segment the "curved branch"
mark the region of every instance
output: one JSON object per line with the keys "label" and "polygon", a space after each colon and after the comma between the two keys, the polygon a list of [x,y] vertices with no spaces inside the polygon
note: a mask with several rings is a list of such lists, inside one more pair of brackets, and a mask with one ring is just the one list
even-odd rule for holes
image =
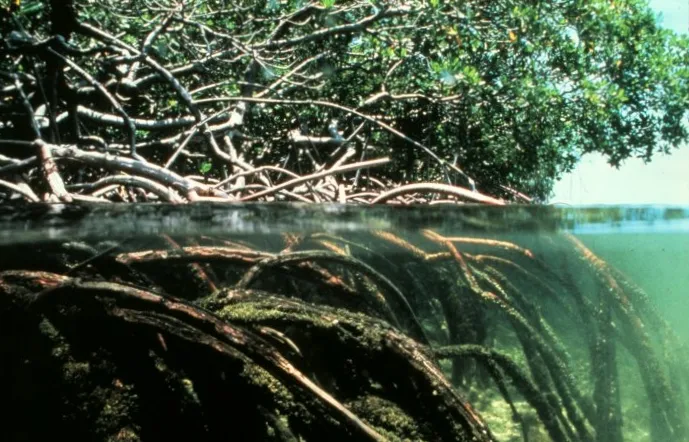
{"label": "curved branch", "polygon": [[504,201],[496,199],[486,195],[461,187],[437,183],[416,183],[398,187],[394,189],[384,192],[372,201],[371,204],[382,203],[397,196],[420,191],[447,194],[465,198],[477,202],[495,205],[505,205]]}
{"label": "curved branch", "polygon": [[0,187],[4,187],[12,191],[21,195],[30,201],[35,202],[40,202],[40,199],[29,189],[25,189],[20,186],[10,182],[0,179]]}
{"label": "curved branch", "polygon": [[77,186],[82,190],[90,191],[97,190],[110,185],[127,186],[137,187],[143,189],[156,195],[165,201],[173,203],[183,203],[184,201],[178,194],[171,189],[149,179],[137,176],[118,175],[120,176],[110,176],[102,178],[95,182]]}
{"label": "curved branch", "polygon": [[88,73],[75,63],[61,54],[51,48],[47,48],[49,52],[58,57],[82,77],[86,80],[104,96],[122,118],[129,136],[130,149],[132,157],[136,158],[140,158],[136,151],[136,129],[134,124],[122,106],[107,90],[107,89]]}
{"label": "curved branch", "polygon": [[214,98],[195,100],[197,104],[216,102],[236,102],[240,101],[258,103],[318,106],[323,106],[339,110],[357,116],[378,126],[401,139],[406,141],[421,149],[427,154],[441,165],[450,169],[464,177],[473,188],[475,187],[475,180],[454,164],[449,163],[441,158],[426,146],[416,141],[389,125],[383,122],[378,119],[354,109],[338,104],[320,100],[300,100],[274,99],[247,97],[220,97]]}
{"label": "curved branch", "polygon": [[329,169],[325,171],[319,172],[290,180],[281,184],[257,193],[249,195],[240,199],[242,201],[247,201],[275,193],[281,190],[297,185],[301,183],[331,175],[337,173],[342,173],[354,170],[378,166],[389,162],[390,158],[382,158],[379,159],[356,163]]}
{"label": "curved branch", "polygon": [[139,161],[124,157],[115,156],[105,153],[84,151],[73,145],[65,145],[61,146],[45,143],[50,149],[54,157],[59,160],[72,161],[92,166],[121,171],[148,178],[174,188],[186,194],[193,191],[199,191],[204,194],[217,195],[229,200],[230,196],[208,186],[188,179],[154,164]]}
{"label": "curved branch", "polygon": [[79,25],[79,30],[86,35],[105,41],[123,48],[138,56],[160,74],[164,78],[168,81],[177,94],[191,112],[200,128],[213,153],[219,158],[231,165],[233,163],[231,157],[220,149],[215,139],[198,107],[187,90],[171,72],[148,55],[125,43],[119,39],[102,30],[87,24],[83,23]]}
{"label": "curved branch", "polygon": [[406,11],[399,9],[388,9],[385,7],[376,12],[376,13],[357,22],[344,25],[329,27],[325,29],[314,32],[308,35],[287,40],[270,41],[265,43],[252,46],[253,50],[263,49],[268,50],[283,49],[306,43],[322,40],[330,36],[339,34],[356,32],[364,29],[370,25],[384,18],[405,14]]}

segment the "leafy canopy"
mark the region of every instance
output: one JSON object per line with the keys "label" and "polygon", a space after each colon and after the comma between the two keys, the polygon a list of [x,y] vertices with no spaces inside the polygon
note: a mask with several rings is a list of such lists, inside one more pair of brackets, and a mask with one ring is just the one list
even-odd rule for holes
{"label": "leafy canopy", "polygon": [[[163,162],[183,139],[179,127],[193,127],[192,110],[167,79],[124,45],[140,50],[169,70],[190,95],[204,116],[222,122],[234,117],[228,137],[243,160],[255,166],[273,163],[303,174],[331,161],[344,138],[360,159],[389,155],[394,162],[374,175],[382,182],[436,181],[467,185],[472,177],[482,192],[510,197],[513,189],[542,200],[548,197],[555,179],[573,167],[584,152],[602,152],[614,166],[633,155],[649,161],[656,151],[666,152],[688,139],[685,120],[689,106],[689,40],[659,27],[645,0],[570,0],[547,2],[500,0],[443,1],[301,0],[240,1],[191,0],[186,2],[75,0],[76,21],[92,28],[72,27],[68,44],[79,51],[62,52],[113,93],[137,126],[137,152],[149,160]],[[30,79],[46,75],[50,68],[49,58],[17,50],[9,32],[24,32],[38,41],[55,34],[47,2],[25,1],[4,32],[5,48],[0,70],[26,76],[34,109],[50,101]],[[112,105],[70,67],[65,69],[66,89],[58,88],[50,109],[58,116],[69,110],[76,94],[80,106],[103,115],[115,115]],[[127,142],[122,126],[80,112],[81,131],[61,120],[57,122],[62,143],[96,134],[109,148],[126,150]],[[201,142],[188,144],[185,157],[170,167],[178,173],[223,174],[223,169],[202,158],[213,154]],[[21,121],[0,127],[0,139],[17,138]],[[186,118],[186,125],[145,125],[138,122]],[[0,108],[2,118],[21,107],[17,100]],[[91,30],[101,29],[124,44],[117,44]]]}

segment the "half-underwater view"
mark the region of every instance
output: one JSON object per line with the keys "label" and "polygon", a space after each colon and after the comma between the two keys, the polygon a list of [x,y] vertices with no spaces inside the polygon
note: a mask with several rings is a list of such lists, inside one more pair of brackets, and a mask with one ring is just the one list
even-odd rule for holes
{"label": "half-underwater view", "polygon": [[262,442],[689,442],[689,3],[685,0],[395,0],[0,0],[0,442],[87,441],[102,442]]}

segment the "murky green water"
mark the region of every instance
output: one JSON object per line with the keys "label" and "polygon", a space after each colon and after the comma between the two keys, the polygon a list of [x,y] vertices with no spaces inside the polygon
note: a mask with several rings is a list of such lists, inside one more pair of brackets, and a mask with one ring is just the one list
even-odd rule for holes
{"label": "murky green water", "polygon": [[579,235],[583,242],[597,254],[624,273],[650,294],[662,315],[671,323],[673,328],[685,341],[689,343],[689,234],[673,232],[647,233],[605,234]]}
{"label": "murky green water", "polygon": [[546,207],[376,207],[280,205],[240,205],[143,206],[40,206],[0,207],[0,379],[7,380],[0,440],[40,440],[64,434],[76,440],[262,440],[309,441],[334,440],[619,441],[681,442],[689,439],[689,208],[666,207],[565,209]]}

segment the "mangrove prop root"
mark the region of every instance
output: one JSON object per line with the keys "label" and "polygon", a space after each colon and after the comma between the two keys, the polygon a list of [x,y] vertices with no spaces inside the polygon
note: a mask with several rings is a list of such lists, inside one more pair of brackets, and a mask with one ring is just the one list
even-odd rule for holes
{"label": "mangrove prop root", "polygon": [[[509,238],[454,237],[428,230],[406,234],[378,231],[354,233],[345,237],[325,233],[285,234],[273,241],[267,239],[201,236],[197,238],[152,237],[142,241],[41,243],[27,252],[16,246],[0,246],[0,370],[20,368],[19,353],[61,367],[44,382],[45,403],[69,417],[66,421],[48,420],[68,432],[70,424],[108,438],[148,441],[176,437],[176,431],[163,427],[170,419],[202,441],[235,438],[250,440],[313,441],[335,431],[336,440],[493,441],[493,436],[461,390],[470,389],[493,421],[511,418],[521,424],[521,437],[531,440],[530,430],[545,430],[555,442],[623,441],[644,422],[627,416],[630,390],[636,401],[646,401],[652,442],[686,441],[688,419],[681,394],[688,389],[684,348],[642,291],[576,241],[546,234],[523,242]],[[241,398],[252,405],[236,416],[241,427],[228,429],[224,409]],[[640,374],[640,388],[622,379],[632,370]],[[172,404],[164,411],[156,411],[159,396]],[[485,409],[501,397],[509,407]],[[115,416],[106,424],[102,421],[105,411]],[[638,365],[628,366],[628,353]],[[483,381],[487,373],[495,382]]]}
{"label": "mangrove prop root", "polygon": [[[367,316],[337,309],[313,306],[293,299],[278,298],[256,292],[228,290],[217,294],[203,304],[228,321],[257,326],[268,326],[288,333],[297,344],[308,336],[309,343],[326,342],[328,346],[320,352],[311,354],[312,364],[327,364],[327,370],[320,370],[326,373],[335,373],[346,368],[347,372],[331,379],[337,390],[343,389],[342,384],[354,382],[357,378],[364,382],[353,389],[371,389],[373,385],[380,385],[374,389],[381,398],[388,394],[409,416],[423,422],[430,422],[437,438],[444,434],[450,441],[452,437],[464,440],[461,435],[466,433],[478,441],[491,440],[489,431],[471,405],[459,395],[441,372],[426,347],[404,335],[384,322]],[[357,354],[356,364],[352,365],[351,360]]]}
{"label": "mangrove prop root", "polygon": [[434,349],[435,355],[440,358],[476,358],[483,364],[497,366],[499,370],[490,372],[496,377],[496,383],[499,379],[508,378],[525,399],[530,403],[538,414],[552,439],[556,442],[567,442],[572,440],[563,429],[564,417],[559,409],[546,399],[545,394],[541,392],[539,388],[519,366],[508,356],[494,350],[489,350],[481,346],[467,345],[440,347]]}
{"label": "mangrove prop root", "polygon": [[[412,334],[423,343],[428,343],[428,339],[411,306],[403,293],[386,277],[365,263],[350,257],[323,251],[304,251],[302,252],[292,252],[265,259],[250,269],[235,287],[239,289],[246,288],[263,272],[271,267],[300,262],[316,260],[323,261],[330,261],[344,264],[367,275],[376,283],[385,288],[388,293],[394,295],[394,301],[400,305],[399,310],[404,312]],[[386,311],[390,311],[391,319],[396,322],[394,314],[386,302],[383,307]]]}
{"label": "mangrove prop root", "polygon": [[[587,441],[593,440],[587,421],[581,410],[581,406],[585,407],[586,402],[568,372],[564,363],[533,326],[512,304],[505,296],[504,290],[497,291],[501,296],[489,291],[484,291],[479,282],[487,279],[486,275],[482,272],[475,273],[467,261],[464,253],[460,252],[452,241],[430,230],[425,230],[422,234],[432,241],[448,249],[456,261],[459,275],[458,284],[478,300],[482,301],[487,305],[492,305],[498,308],[507,318],[514,328],[521,341],[525,352],[530,353],[531,357],[527,353],[527,359],[532,370],[537,371],[536,378],[543,388],[547,388],[548,373],[573,424],[582,440]],[[532,254],[527,254],[527,258],[531,258]],[[536,358],[534,351],[539,354]]]}
{"label": "mangrove prop root", "polygon": [[622,432],[620,392],[616,360],[616,351],[613,339],[613,328],[614,324],[611,306],[605,302],[605,295],[601,294],[598,315],[599,334],[595,350],[593,364],[596,376],[594,398],[597,405],[596,422],[595,421],[597,441],[622,442]]}
{"label": "mangrove prop root", "polygon": [[612,271],[605,262],[584,246],[582,242],[570,235],[565,235],[565,239],[574,245],[574,249],[585,263],[589,265],[603,287],[602,293],[609,298],[606,302],[613,308],[625,335],[632,336],[627,342],[630,346],[630,350],[637,360],[642,378],[650,401],[655,404],[666,403],[663,407],[650,407],[650,417],[653,440],[683,440],[689,436],[689,426],[678,405],[681,401],[677,396],[677,392],[672,391],[666,374],[662,369],[651,342],[642,317],[638,314],[628,295],[614,277]]}
{"label": "mangrove prop root", "polygon": [[[105,301],[104,306],[109,313],[134,322],[145,323],[148,314],[154,313],[166,315],[179,320],[197,330],[193,341],[208,346],[221,353],[230,355],[236,351],[243,353],[285,383],[307,391],[321,402],[325,411],[364,440],[384,441],[385,439],[331,396],[293,367],[285,358],[262,339],[251,332],[222,321],[210,313],[188,304],[139,289],[106,282],[94,282],[73,280],[43,291],[37,294],[31,305],[32,310],[42,312],[57,303],[78,302],[79,297],[101,297],[120,305],[142,309],[144,313],[128,312]],[[165,332],[175,333],[175,327],[166,327]]]}

